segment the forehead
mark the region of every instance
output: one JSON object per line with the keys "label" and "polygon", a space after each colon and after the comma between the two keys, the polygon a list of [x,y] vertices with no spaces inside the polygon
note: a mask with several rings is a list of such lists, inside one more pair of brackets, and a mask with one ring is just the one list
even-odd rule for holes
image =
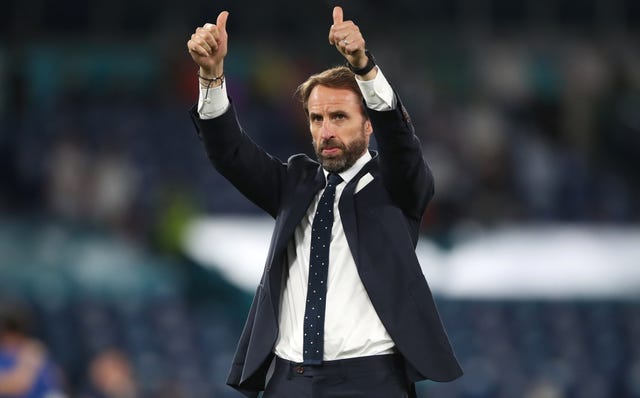
{"label": "forehead", "polygon": [[326,108],[337,108],[352,107],[361,108],[361,100],[359,96],[350,89],[342,88],[334,88],[321,85],[316,85],[311,92],[308,101],[308,105],[309,111],[320,111]]}

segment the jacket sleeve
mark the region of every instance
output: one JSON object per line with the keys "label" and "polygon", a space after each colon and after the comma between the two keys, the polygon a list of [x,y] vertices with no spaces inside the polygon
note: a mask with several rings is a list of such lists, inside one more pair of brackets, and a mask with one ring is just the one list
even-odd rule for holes
{"label": "jacket sleeve", "polygon": [[433,177],[429,168],[423,158],[421,145],[416,135],[408,113],[397,96],[397,107],[389,111],[377,111],[368,109],[369,114],[378,146],[380,162],[380,169],[384,184],[392,199],[404,212],[408,216],[416,220],[420,221],[428,203],[434,193],[434,186]]}
{"label": "jacket sleeve", "polygon": [[235,109],[232,104],[224,115],[211,119],[200,119],[195,106],[191,108],[190,113],[199,137],[204,144],[206,152],[213,166],[246,197],[273,217],[276,216],[282,197],[282,190],[286,173],[286,165],[260,148],[242,129],[236,117]]}

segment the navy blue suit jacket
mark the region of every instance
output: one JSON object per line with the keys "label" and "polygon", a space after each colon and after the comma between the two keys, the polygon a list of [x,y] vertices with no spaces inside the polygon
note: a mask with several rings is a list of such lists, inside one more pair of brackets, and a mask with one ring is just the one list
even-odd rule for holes
{"label": "navy blue suit jacket", "polygon": [[[449,381],[461,376],[462,372],[454,355],[415,253],[421,219],[433,192],[433,178],[422,156],[422,150],[406,111],[398,99],[397,109],[389,111],[368,111],[378,146],[378,152],[372,152],[373,157],[345,187],[339,202],[339,208],[345,234],[361,280],[380,319],[395,343],[397,350],[404,358],[408,383],[422,380]],[[286,250],[296,228],[318,191],[324,187],[325,178],[320,165],[305,155],[295,155],[283,162],[269,155],[252,141],[239,125],[234,109],[230,108],[223,116],[208,120],[201,120],[194,108],[191,113],[199,135],[215,168],[249,199],[272,216],[276,221],[261,281],[257,288],[249,314],[238,345],[227,383],[251,398],[263,389],[277,336],[283,271],[286,266]]]}

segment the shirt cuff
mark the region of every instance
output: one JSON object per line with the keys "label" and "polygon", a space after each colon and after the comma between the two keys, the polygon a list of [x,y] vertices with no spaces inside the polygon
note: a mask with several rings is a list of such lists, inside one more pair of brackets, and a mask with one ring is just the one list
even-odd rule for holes
{"label": "shirt cuff", "polygon": [[197,108],[199,116],[203,120],[215,118],[225,113],[230,105],[227,93],[225,81],[220,86],[214,87],[208,89],[199,84],[199,93],[198,106]]}
{"label": "shirt cuff", "polygon": [[397,102],[395,94],[391,86],[383,74],[379,66],[377,66],[378,70],[375,78],[367,81],[361,80],[356,76],[356,81],[360,89],[367,107],[373,110],[380,111],[388,111],[396,108]]}

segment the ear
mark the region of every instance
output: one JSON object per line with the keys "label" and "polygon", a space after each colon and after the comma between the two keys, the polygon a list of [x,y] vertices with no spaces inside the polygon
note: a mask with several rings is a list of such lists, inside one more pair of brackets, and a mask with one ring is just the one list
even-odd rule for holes
{"label": "ear", "polygon": [[373,129],[372,124],[369,118],[366,118],[364,124],[364,131],[366,136],[370,136],[373,132]]}

